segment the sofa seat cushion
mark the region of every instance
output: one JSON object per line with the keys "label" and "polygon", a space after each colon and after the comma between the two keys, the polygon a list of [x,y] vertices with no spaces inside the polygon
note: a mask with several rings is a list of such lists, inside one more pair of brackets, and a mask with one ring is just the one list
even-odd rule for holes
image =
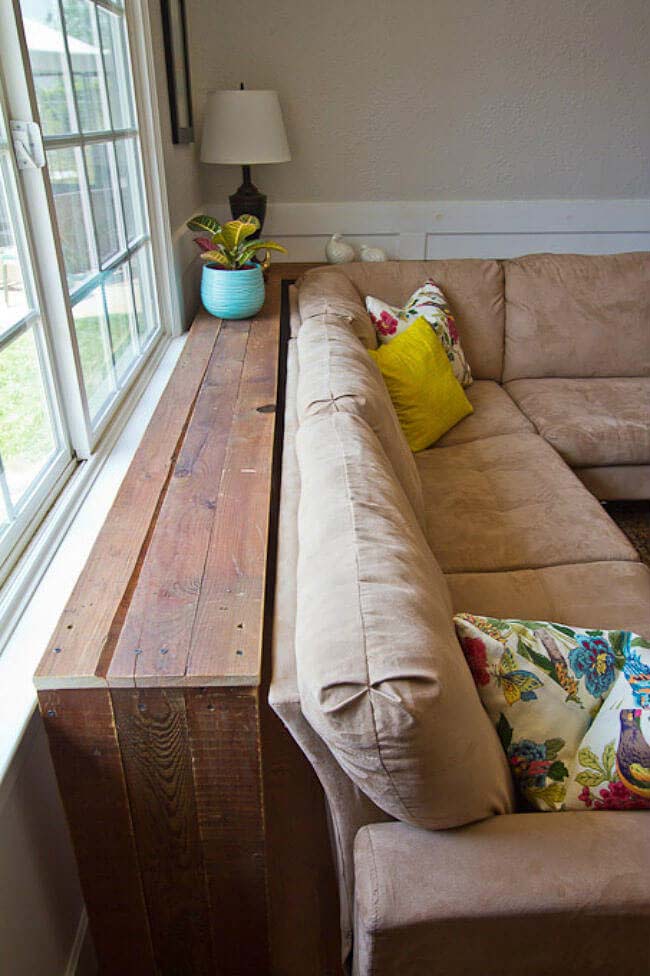
{"label": "sofa seat cushion", "polygon": [[603,255],[534,254],[504,262],[506,307],[503,381],[540,377],[613,377],[650,376],[650,252],[635,252],[625,254]]}
{"label": "sofa seat cushion", "polygon": [[299,548],[296,629],[296,658],[300,699],[305,717],[358,788],[382,810],[399,819],[433,829],[449,827],[512,809],[512,784],[499,740],[483,709],[453,629],[450,598],[445,579],[430,550],[405,495],[373,430],[355,413],[325,413],[302,422],[295,441],[302,483],[298,519]]}
{"label": "sofa seat cushion", "polygon": [[437,442],[436,446],[447,446],[501,434],[535,432],[532,424],[498,383],[488,380],[475,380],[472,385],[466,388],[465,393],[475,413],[463,419]]}
{"label": "sofa seat cushion", "polygon": [[307,418],[329,413],[353,413],[363,418],[376,433],[421,525],[425,522],[421,482],[414,458],[403,432],[385,382],[377,365],[346,322],[328,317],[315,317],[304,321],[296,340],[298,355],[299,373],[296,402],[298,422],[302,423]]}
{"label": "sofa seat cushion", "polygon": [[470,612],[474,614],[499,618],[511,617],[532,620],[552,620],[576,627],[630,630],[650,640],[650,568],[639,562],[604,561],[600,562],[562,565],[508,572],[478,573],[453,573],[446,576],[452,598],[454,613]]}
{"label": "sofa seat cushion", "polygon": [[476,976],[547,976],[551,973],[646,976],[648,963],[645,950],[650,919],[650,837],[647,812],[600,812],[597,816],[590,812],[569,812],[551,816],[539,812],[498,817],[450,831],[430,833],[397,823],[363,826],[355,841],[355,976]]}
{"label": "sofa seat cushion", "polygon": [[542,436],[551,444],[572,467],[650,464],[650,377],[628,378],[565,379],[558,378],[514,380],[506,385],[506,390]]}
{"label": "sofa seat cushion", "polygon": [[416,454],[416,462],[422,479],[428,540],[445,573],[458,572],[509,570],[616,559],[638,561],[637,553],[621,531],[605,513],[597,500],[589,494],[553,448],[537,435],[528,433],[503,435],[445,447],[436,447]]}

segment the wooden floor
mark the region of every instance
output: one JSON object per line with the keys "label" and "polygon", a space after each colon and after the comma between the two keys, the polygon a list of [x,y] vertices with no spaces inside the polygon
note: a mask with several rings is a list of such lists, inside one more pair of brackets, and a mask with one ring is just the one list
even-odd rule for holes
{"label": "wooden floor", "polygon": [[[320,943],[320,933],[298,933],[301,963],[296,969],[296,918],[305,899],[317,899],[324,913],[337,912],[329,850],[304,852],[315,864],[317,880],[308,885],[291,877],[291,852],[276,850],[291,838],[290,825],[295,812],[321,820],[326,837],[323,795],[310,768],[266,703],[268,627],[278,457],[278,397],[281,391],[280,279],[294,277],[307,266],[276,265],[270,274],[264,310],[252,320],[231,323],[200,314],[35,677],[40,705],[70,826],[102,974],[182,976],[335,973],[339,946]],[[298,800],[294,805],[286,788],[289,780]]]}

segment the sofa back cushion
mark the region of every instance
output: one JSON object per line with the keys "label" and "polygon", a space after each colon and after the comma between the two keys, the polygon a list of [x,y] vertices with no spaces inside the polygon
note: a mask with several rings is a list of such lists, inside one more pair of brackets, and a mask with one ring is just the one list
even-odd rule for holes
{"label": "sofa back cushion", "polygon": [[298,301],[301,324],[315,318],[334,317],[341,319],[357,337],[365,347],[373,350],[377,348],[376,332],[359,292],[347,276],[336,268],[324,267],[310,270],[301,277],[298,284]]}
{"label": "sofa back cushion", "polygon": [[650,252],[592,256],[540,254],[505,261],[506,321],[506,342],[503,380],[539,377],[617,377],[650,375]]}
{"label": "sofa back cushion", "polygon": [[425,526],[424,506],[420,476],[412,453],[408,445],[380,370],[354,333],[352,325],[340,316],[329,313],[303,321],[298,337],[299,376],[297,398],[297,411],[299,423],[318,414],[342,412],[356,414],[364,419],[376,434],[411,505],[421,526]]}
{"label": "sofa back cushion", "polygon": [[342,265],[337,273],[346,275],[364,299],[369,295],[394,305],[403,306],[415,290],[431,278],[441,289],[452,311],[465,355],[475,379],[501,380],[504,342],[504,284],[502,267],[498,261],[477,259],[451,259],[423,261],[393,261],[377,263],[358,262]]}
{"label": "sofa back cushion", "polygon": [[359,789],[381,809],[400,820],[431,829],[451,827],[512,810],[512,789],[508,767],[495,731],[481,705],[453,629],[449,590],[401,487],[374,432],[360,416],[337,411],[309,418],[299,428],[296,442],[301,481],[296,639],[296,658],[301,705],[306,718]]}

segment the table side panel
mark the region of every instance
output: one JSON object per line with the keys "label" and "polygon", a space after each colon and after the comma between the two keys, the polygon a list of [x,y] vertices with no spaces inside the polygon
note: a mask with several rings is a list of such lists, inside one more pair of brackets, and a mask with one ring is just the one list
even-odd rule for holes
{"label": "table side panel", "polygon": [[124,976],[157,976],[155,964],[126,784],[110,696],[107,688],[48,690],[39,692],[39,702],[59,787],[71,834],[94,943],[102,973]]}

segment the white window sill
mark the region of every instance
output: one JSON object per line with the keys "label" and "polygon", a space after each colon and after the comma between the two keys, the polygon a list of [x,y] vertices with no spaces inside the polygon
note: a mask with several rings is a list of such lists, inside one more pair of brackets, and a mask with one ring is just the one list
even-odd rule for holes
{"label": "white window sill", "polygon": [[0,785],[3,784],[36,705],[33,675],[115,497],[148,423],[181,352],[187,336],[181,336],[171,340],[118,437],[105,459],[82,503],[64,534],[48,567],[26,606],[0,657]]}

